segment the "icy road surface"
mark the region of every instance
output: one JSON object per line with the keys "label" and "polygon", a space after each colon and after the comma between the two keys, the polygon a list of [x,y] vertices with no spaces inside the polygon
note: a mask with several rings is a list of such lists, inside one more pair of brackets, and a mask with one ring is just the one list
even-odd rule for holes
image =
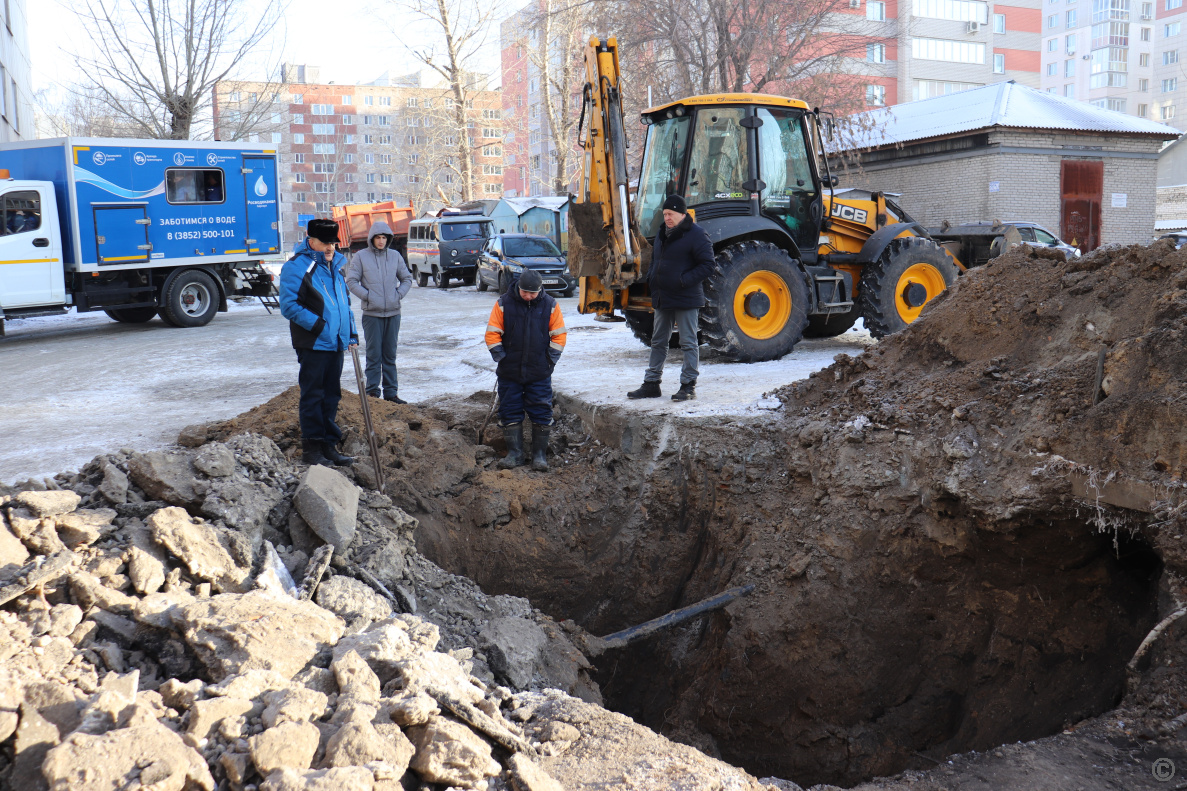
{"label": "icy road surface", "polygon": [[[170,444],[185,425],[229,418],[266,401],[296,382],[297,367],[286,320],[255,302],[236,305],[201,329],[176,329],[156,319],[144,325],[122,325],[99,313],[10,321],[0,349],[0,481],[10,482],[77,469],[99,453],[121,448],[145,450]],[[620,405],[635,410],[686,415],[745,415],[779,407],[763,394],[829,365],[837,353],[859,354],[873,340],[859,325],[834,340],[806,340],[782,360],[755,364],[735,364],[715,357],[703,346],[697,400],[678,405],[667,397],[679,387],[680,350],[669,352],[662,399],[628,402],[624,393],[640,385],[649,354],[623,323],[602,323],[576,313],[576,298],[560,300],[570,332],[566,349],[553,378],[556,390],[592,403]],[[491,389],[494,383],[493,365],[482,338],[495,295],[462,286],[443,291],[414,287],[404,302],[398,361],[401,397],[415,402]],[[356,391],[354,372],[348,358],[342,380],[345,388]]]}

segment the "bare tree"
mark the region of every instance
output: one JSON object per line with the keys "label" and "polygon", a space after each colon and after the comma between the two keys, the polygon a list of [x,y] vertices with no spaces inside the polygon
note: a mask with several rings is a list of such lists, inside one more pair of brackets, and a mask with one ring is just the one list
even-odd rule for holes
{"label": "bare tree", "polygon": [[[264,60],[265,41],[274,36],[282,21],[283,0],[167,0],[81,0],[77,12],[85,25],[99,40],[93,55],[77,57],[77,66],[86,77],[85,88],[103,101],[113,118],[127,120],[140,136],[167,139],[188,139],[195,136],[195,127],[209,109],[214,85],[231,78],[239,67]],[[241,117],[246,121],[272,111],[265,106],[257,106]],[[277,95],[260,97],[274,102]],[[268,67],[268,73],[277,73],[279,69]]]}
{"label": "bare tree", "polygon": [[568,194],[580,160],[577,154],[575,132],[580,117],[579,110],[581,100],[580,79],[583,74],[583,49],[593,22],[591,3],[580,0],[540,0],[539,18],[536,26],[540,31],[538,48],[531,58],[541,76],[540,82],[543,108],[552,144],[553,192],[558,195]]}
{"label": "bare tree", "polygon": [[104,101],[92,92],[81,90],[66,91],[41,89],[34,95],[34,102],[38,106],[42,118],[41,133],[53,136],[101,137],[108,138],[135,137],[139,130],[125,119],[114,117]]}
{"label": "bare tree", "polygon": [[491,29],[497,6],[476,0],[403,0],[402,6],[432,26],[438,34],[436,43],[423,46],[410,46],[413,55],[442,78],[448,90],[448,104],[442,101],[454,143],[461,182],[458,186],[462,200],[469,201],[475,197],[475,175],[474,146],[468,133],[469,111],[473,106],[472,93],[485,87],[485,78],[476,69],[477,59]]}

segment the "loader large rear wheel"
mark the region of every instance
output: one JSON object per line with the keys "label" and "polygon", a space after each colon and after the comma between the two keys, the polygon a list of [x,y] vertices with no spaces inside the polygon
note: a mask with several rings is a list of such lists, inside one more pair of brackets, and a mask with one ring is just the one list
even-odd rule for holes
{"label": "loader large rear wheel", "polygon": [[[632,334],[646,346],[650,347],[652,342],[654,321],[654,315],[651,311],[624,310],[624,316]],[[669,341],[669,348],[674,349],[679,348],[679,336],[677,332],[673,332]]]}
{"label": "loader large rear wheel", "polygon": [[903,329],[918,318],[925,305],[954,283],[958,275],[957,267],[943,249],[930,240],[914,237],[893,239],[877,261],[864,267],[859,288],[859,302],[866,327],[874,338],[881,338]]}
{"label": "loader large rear wheel", "polygon": [[701,312],[702,335],[711,348],[721,354],[741,362],[752,362],[776,359],[790,352],[802,337],[808,321],[809,293],[804,274],[797,263],[783,250],[770,243],[750,241],[727,246],[717,255],[717,270],[705,283],[707,305]]}

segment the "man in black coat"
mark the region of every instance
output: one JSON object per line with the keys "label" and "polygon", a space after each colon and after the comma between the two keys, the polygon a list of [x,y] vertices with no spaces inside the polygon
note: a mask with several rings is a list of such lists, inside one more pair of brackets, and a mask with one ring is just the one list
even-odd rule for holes
{"label": "man in black coat", "polygon": [[691,220],[683,197],[669,194],[663,205],[664,222],[656,235],[648,277],[653,313],[653,325],[649,365],[641,387],[626,394],[632,399],[661,397],[660,384],[673,326],[678,331],[683,357],[680,389],[671,397],[675,402],[695,399],[695,386],[699,372],[699,345],[697,336],[699,324],[699,309],[705,305],[703,283],[715,270],[715,257],[711,242],[706,232]]}

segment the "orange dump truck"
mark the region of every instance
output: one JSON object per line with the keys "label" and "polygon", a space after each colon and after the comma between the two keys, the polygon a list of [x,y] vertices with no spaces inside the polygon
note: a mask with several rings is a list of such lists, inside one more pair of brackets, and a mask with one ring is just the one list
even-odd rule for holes
{"label": "orange dump truck", "polygon": [[398,250],[407,260],[407,242],[410,222],[415,218],[415,211],[412,205],[400,208],[392,201],[372,204],[355,204],[332,207],[332,218],[339,226],[339,248],[348,255],[365,247],[368,242],[369,231],[373,222],[382,221],[388,224],[393,233],[392,248]]}

